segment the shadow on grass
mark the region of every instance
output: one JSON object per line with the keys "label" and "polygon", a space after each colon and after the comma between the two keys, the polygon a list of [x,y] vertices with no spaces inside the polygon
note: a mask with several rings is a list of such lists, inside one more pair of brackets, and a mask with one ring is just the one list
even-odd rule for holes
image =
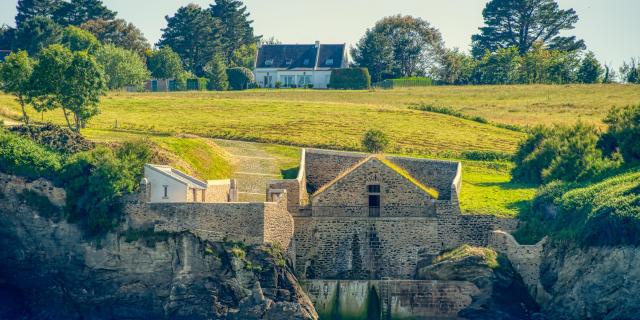
{"label": "shadow on grass", "polygon": [[282,169],[281,172],[283,179],[296,179],[298,175],[299,169],[299,167],[294,167],[292,168],[286,169]]}

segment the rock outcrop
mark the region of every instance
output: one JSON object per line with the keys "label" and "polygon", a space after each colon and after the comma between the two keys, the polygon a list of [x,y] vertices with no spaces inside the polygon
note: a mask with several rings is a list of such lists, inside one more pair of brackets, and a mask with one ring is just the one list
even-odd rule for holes
{"label": "rock outcrop", "polygon": [[417,277],[422,280],[465,281],[473,283],[479,290],[473,297],[473,303],[458,313],[461,318],[472,319],[536,319],[540,317],[538,305],[530,296],[521,278],[506,258],[498,255],[491,249],[463,246],[450,254],[446,254],[436,259],[435,263],[419,268],[417,272]]}
{"label": "rock outcrop", "polygon": [[[61,211],[54,208],[62,203],[64,192],[41,180],[31,183],[9,176],[2,176],[0,190],[0,290],[0,318],[13,318],[17,315],[23,315],[25,319],[108,319],[112,318],[141,319],[160,318],[183,319],[316,319],[317,315],[313,306],[279,253],[273,247],[244,247],[240,244],[206,242],[189,233],[161,234],[139,230],[124,230],[98,238],[87,238],[78,226],[64,222]],[[1,296],[13,297],[15,302],[8,301]],[[51,202],[45,205],[42,197],[46,197]]]}
{"label": "rock outcrop", "polygon": [[546,292],[546,298],[540,302],[545,312],[552,319],[637,319],[640,314],[640,248],[627,246],[582,248],[570,245],[551,242],[545,246],[542,259],[541,272],[541,282]]}

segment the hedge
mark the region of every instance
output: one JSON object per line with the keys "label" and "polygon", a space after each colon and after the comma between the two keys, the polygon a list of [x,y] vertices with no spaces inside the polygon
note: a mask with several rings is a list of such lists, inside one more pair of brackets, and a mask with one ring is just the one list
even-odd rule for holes
{"label": "hedge", "polygon": [[371,88],[371,78],[368,69],[364,68],[344,68],[342,69],[337,69],[332,71],[330,79],[329,88],[336,89],[344,89],[363,90]]}
{"label": "hedge", "polygon": [[226,70],[228,78],[229,83],[229,87],[233,90],[242,90],[249,89],[255,81],[252,71],[246,68],[239,67],[237,68],[230,68]]}

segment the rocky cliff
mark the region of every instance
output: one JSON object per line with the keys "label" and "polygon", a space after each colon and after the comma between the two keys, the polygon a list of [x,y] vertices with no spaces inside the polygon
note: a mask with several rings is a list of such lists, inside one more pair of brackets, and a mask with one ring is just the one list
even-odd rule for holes
{"label": "rocky cliff", "polygon": [[638,319],[640,312],[640,248],[624,246],[616,247],[604,247],[582,248],[570,245],[553,242],[546,245],[543,253],[541,269],[541,283],[546,293],[541,305],[550,319]]}
{"label": "rocky cliff", "polygon": [[144,319],[154,318],[189,319],[199,318],[220,319],[317,319],[315,310],[280,254],[274,248],[260,247],[244,247],[240,244],[204,242],[190,233],[160,234],[142,230],[125,230],[98,238],[87,238],[76,225],[65,222],[59,207],[64,202],[64,192],[41,180],[31,183],[11,176],[0,176],[0,289],[0,318],[49,319],[106,319],[111,318]]}

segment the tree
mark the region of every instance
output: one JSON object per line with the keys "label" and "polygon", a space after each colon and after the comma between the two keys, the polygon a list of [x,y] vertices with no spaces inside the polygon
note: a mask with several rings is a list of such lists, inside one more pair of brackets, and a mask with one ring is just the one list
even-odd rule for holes
{"label": "tree", "polygon": [[594,52],[588,52],[582,61],[580,68],[578,72],[578,81],[582,83],[586,83],[590,84],[602,82],[602,78],[604,71],[601,65],[595,56]]}
{"label": "tree", "polygon": [[105,44],[112,44],[119,47],[134,51],[143,56],[146,50],[150,49],[150,46],[147,40],[139,29],[131,23],[127,23],[124,19],[108,20],[99,19],[95,20],[91,20],[82,24],[81,28],[90,32],[101,42]]}
{"label": "tree", "polygon": [[15,35],[16,29],[8,26],[7,25],[4,25],[0,26],[0,48],[5,49],[11,49],[13,46],[13,42],[15,38]]}
{"label": "tree", "polygon": [[273,36],[272,36],[268,38],[264,38],[264,37],[260,39],[260,45],[264,46],[265,45],[278,45],[283,43],[277,39]]}
{"label": "tree", "polygon": [[211,61],[205,66],[205,73],[208,80],[209,81],[208,86],[209,90],[223,91],[228,89],[229,83],[223,56],[216,53],[213,57]]}
{"label": "tree", "polygon": [[226,70],[229,82],[229,85],[232,90],[243,90],[248,89],[251,84],[255,82],[254,76],[250,69],[238,67],[236,68],[231,68]]}
{"label": "tree", "polygon": [[74,26],[68,26],[63,30],[61,43],[67,47],[72,51],[83,51],[94,52],[100,47],[100,43],[93,34],[78,27]]}
{"label": "tree", "polygon": [[129,86],[135,86],[138,90],[142,88],[144,81],[148,80],[150,76],[149,72],[144,61],[136,52],[117,47],[113,45],[105,45],[95,52],[96,61],[103,67],[109,89],[114,90],[120,89]]}
{"label": "tree", "polygon": [[498,49],[494,54],[487,51],[485,55],[479,63],[478,67],[478,71],[480,74],[480,83],[485,84],[512,84],[520,82],[520,71],[522,60],[516,47],[513,47],[505,49]]}
{"label": "tree", "polygon": [[219,23],[211,14],[208,10],[204,10],[195,4],[191,4],[180,8],[173,17],[166,16],[167,23],[167,27],[162,29],[163,35],[157,46],[167,46],[173,49],[181,58],[186,69],[199,76],[203,74],[203,68],[219,47],[219,31],[220,27]]}
{"label": "tree", "polygon": [[[246,46],[256,45],[261,37],[254,36],[254,31],[251,25],[253,21],[248,19],[250,15],[246,8],[240,0],[217,0],[210,7],[210,11],[212,16],[219,21],[219,30],[221,50],[224,54],[225,62],[230,65],[234,63],[234,55],[237,51]],[[255,52],[247,52],[244,58],[249,59],[255,56]],[[234,66],[243,66],[237,64]]]}
{"label": "tree", "polygon": [[[51,110],[61,108],[68,127],[77,132],[86,122],[90,118],[98,113],[98,107],[99,97],[105,93],[106,86],[103,73],[94,58],[90,56],[85,52],[72,52],[64,46],[56,44],[43,50],[31,76],[31,90],[29,90],[28,100],[37,111]],[[72,114],[73,118],[69,119]]]}
{"label": "tree", "polygon": [[439,65],[438,79],[444,83],[457,85],[470,84],[474,82],[474,73],[477,63],[472,57],[460,51],[457,48],[453,50],[447,50],[442,56]]}
{"label": "tree", "polygon": [[607,117],[605,118],[604,123],[608,125],[607,135],[613,138],[617,147],[624,158],[625,162],[632,164],[636,164],[640,163],[640,132],[640,105],[611,109]]}
{"label": "tree", "polygon": [[173,51],[170,47],[163,47],[158,50],[151,52],[147,61],[149,70],[154,78],[165,79],[177,78],[179,75],[184,73],[184,70],[182,66],[182,62],[179,55]]}
{"label": "tree", "polygon": [[54,20],[60,24],[78,26],[88,21],[99,19],[110,20],[115,18],[116,12],[110,10],[105,6],[103,4],[101,0],[72,0],[69,2],[63,2],[59,10],[57,10],[54,16]]}
{"label": "tree", "polygon": [[31,55],[35,55],[48,46],[60,42],[62,35],[62,28],[51,19],[43,16],[36,16],[34,18],[24,21],[16,31],[16,36],[13,49],[17,49],[26,50]]}
{"label": "tree", "polygon": [[631,58],[630,62],[628,63],[625,61],[620,69],[620,73],[622,80],[632,84],[640,83],[640,65],[635,58]]}
{"label": "tree", "polygon": [[5,58],[4,62],[0,64],[0,89],[6,93],[14,95],[21,107],[25,124],[29,126],[29,118],[26,109],[26,101],[25,101],[30,84],[30,78],[33,71],[33,62],[25,51],[18,51],[11,54]]}
{"label": "tree", "polygon": [[17,14],[15,18],[17,28],[20,28],[23,23],[36,17],[45,17],[53,19],[55,14],[59,9],[62,4],[62,0],[18,0],[17,9]]}
{"label": "tree", "polygon": [[605,70],[603,78],[603,83],[608,84],[615,83],[617,80],[617,74],[615,70],[613,70],[611,66],[607,64],[605,64],[604,68]]}
{"label": "tree", "polygon": [[445,53],[444,46],[440,32],[423,19],[399,15],[384,18],[376,23],[374,27],[367,32],[352,51],[353,55],[358,66],[368,68],[376,81],[381,79],[381,72],[390,70],[393,77],[423,76],[432,72],[441,55]]}
{"label": "tree", "polygon": [[579,18],[574,9],[561,10],[555,0],[491,0],[485,7],[483,11],[485,26],[480,28],[480,33],[473,36],[473,55],[478,58],[483,56],[486,50],[492,52],[513,46],[517,47],[520,54],[524,54],[533,48],[536,42],[541,41],[548,48],[557,50],[572,51],[585,49],[584,40],[578,40],[575,36],[565,37],[558,35],[563,31],[573,29]]}
{"label": "tree", "polygon": [[351,52],[355,62],[359,66],[366,67],[369,71],[374,82],[380,82],[386,78],[392,77],[392,67],[394,63],[394,57],[393,48],[387,37],[368,29],[362,39],[360,39],[356,47],[351,49]]}
{"label": "tree", "polygon": [[229,66],[234,67],[242,67],[246,68],[253,69],[257,53],[257,44],[253,43],[255,44],[244,45],[239,48],[233,52]]}
{"label": "tree", "polygon": [[365,133],[363,137],[362,144],[367,151],[371,153],[382,153],[388,146],[389,140],[385,133],[380,130],[374,129],[370,129]]}
{"label": "tree", "polygon": [[84,127],[89,119],[99,113],[98,105],[101,96],[105,94],[107,87],[103,72],[98,64],[92,56],[85,52],[75,52],[71,63],[65,73],[65,78],[61,90],[60,101],[68,123],[67,108],[73,115],[73,119],[75,126],[73,129],[77,132]]}

